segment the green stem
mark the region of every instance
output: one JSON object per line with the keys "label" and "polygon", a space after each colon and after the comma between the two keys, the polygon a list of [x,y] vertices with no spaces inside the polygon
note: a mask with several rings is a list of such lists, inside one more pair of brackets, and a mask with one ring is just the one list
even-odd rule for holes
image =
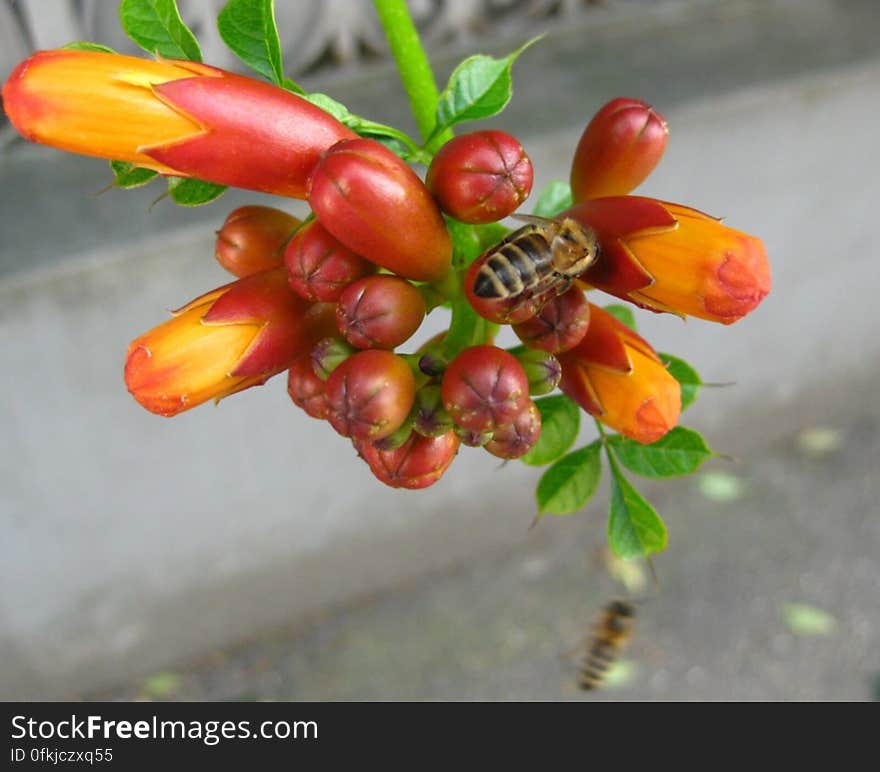
{"label": "green stem", "polygon": [[435,127],[438,92],[432,69],[406,4],[405,0],[374,0],[375,7],[395,61],[423,142],[427,141]]}

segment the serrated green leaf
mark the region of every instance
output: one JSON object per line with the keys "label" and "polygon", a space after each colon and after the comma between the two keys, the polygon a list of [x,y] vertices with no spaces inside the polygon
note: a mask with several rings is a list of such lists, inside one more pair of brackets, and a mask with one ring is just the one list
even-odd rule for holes
{"label": "serrated green leaf", "polygon": [[246,64],[267,79],[280,86],[285,84],[280,42],[274,14],[274,0],[229,0],[218,16],[217,25],[220,36],[233,53]]}
{"label": "serrated green leaf", "polygon": [[681,385],[682,411],[696,400],[703,382],[695,369],[684,360],[666,353],[658,353],[659,357],[666,365],[669,372]]}
{"label": "serrated green leaf", "polygon": [[539,194],[534,207],[533,214],[540,217],[552,218],[571,206],[573,202],[570,185],[560,180],[555,180],[548,183]]}
{"label": "serrated green leaf", "polygon": [[74,50],[116,54],[115,50],[107,46],[89,41],[74,41],[63,46],[62,48],[66,50]]}
{"label": "serrated green leaf", "polygon": [[525,463],[534,466],[543,466],[556,460],[569,450],[576,439],[580,424],[580,408],[565,395],[554,395],[535,400],[541,416],[542,422],[541,432],[538,441],[532,449],[520,459]]}
{"label": "serrated green leaf", "polygon": [[119,14],[121,25],[126,33],[135,43],[148,52],[170,58],[191,60],[201,62],[202,56],[199,45],[194,35],[181,19],[175,0],[122,0],[119,7]]}
{"label": "serrated green leaf", "polygon": [[188,178],[168,177],[168,192],[172,200],[178,205],[191,207],[207,204],[217,199],[227,190],[226,186],[216,184],[196,179]]}
{"label": "serrated green leaf", "polygon": [[837,621],[833,615],[817,607],[801,603],[787,603],[782,606],[782,613],[785,623],[794,634],[805,636],[819,636],[833,633],[837,625]]}
{"label": "serrated green leaf", "polygon": [[611,500],[608,524],[608,540],[611,551],[620,558],[627,559],[644,556],[663,550],[667,544],[667,533],[665,524],[651,505],[620,472],[614,459],[609,455],[611,462],[612,477]]}
{"label": "serrated green leaf", "polygon": [[631,307],[620,304],[609,304],[603,308],[619,321],[624,324],[632,330],[637,331],[635,315]]}
{"label": "serrated green leaf", "polygon": [[559,515],[569,514],[582,508],[594,494],[601,476],[600,443],[596,441],[585,447],[572,452],[557,461],[542,475],[536,490],[536,497],[540,514],[549,513]]}
{"label": "serrated green leaf", "polygon": [[620,435],[613,435],[607,439],[618,460],[628,469],[642,476],[652,478],[664,478],[687,475],[693,473],[709,458],[715,455],[699,433],[689,428],[678,426],[671,430],[659,440],[650,444],[642,444]]}
{"label": "serrated green leaf", "polygon": [[139,187],[148,183],[158,175],[156,171],[139,167],[132,163],[120,161],[110,161],[110,166],[115,178],[115,185],[120,188],[125,189],[130,189]]}
{"label": "serrated green leaf", "polygon": [[512,93],[511,68],[517,57],[539,38],[534,38],[512,53],[500,60],[486,55],[474,55],[461,62],[452,73],[446,87],[440,94],[438,100],[436,124],[427,144],[445,130],[458,123],[486,118],[501,112],[510,100]]}

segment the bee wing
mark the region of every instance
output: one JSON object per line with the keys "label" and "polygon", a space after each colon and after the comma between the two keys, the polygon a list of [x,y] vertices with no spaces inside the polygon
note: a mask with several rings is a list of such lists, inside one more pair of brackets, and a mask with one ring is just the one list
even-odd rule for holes
{"label": "bee wing", "polygon": [[544,226],[558,223],[555,219],[535,215],[523,214],[512,214],[510,217],[517,220],[531,224],[540,226]]}

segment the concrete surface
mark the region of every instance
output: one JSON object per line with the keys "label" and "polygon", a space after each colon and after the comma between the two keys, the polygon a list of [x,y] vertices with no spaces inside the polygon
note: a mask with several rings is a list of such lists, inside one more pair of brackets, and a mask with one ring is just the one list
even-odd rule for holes
{"label": "concrete surface", "polygon": [[[114,695],[142,694],[144,676],[172,671],[161,696],[314,698],[576,696],[558,651],[576,644],[586,618],[612,587],[583,562],[602,539],[602,507],[528,531],[536,472],[469,451],[439,485],[418,495],[380,488],[343,440],[290,408],[281,380],[168,421],[144,413],[125,392],[120,370],[128,340],[162,319],[164,310],[226,280],[211,259],[211,230],[246,193],[192,213],[160,206],[147,214],[148,191],[86,199],[101,186],[101,163],[15,148],[2,162],[0,342],[4,356],[0,504],[5,536],[0,547],[0,696],[30,699],[74,697],[129,683]],[[689,481],[648,488],[670,525],[672,547],[658,563],[662,594],[644,608],[644,634],[632,646],[640,667],[626,697],[860,699],[877,664],[878,521],[876,487],[878,342],[868,317],[877,277],[873,208],[880,192],[880,168],[871,153],[880,86],[880,61],[868,58],[879,25],[864,2],[732,3],[740,14],[657,18],[657,27],[687,38],[656,38],[641,28],[639,55],[597,62],[592,77],[613,90],[651,98],[673,126],[668,157],[640,192],[695,205],[765,238],[774,269],[774,291],[755,314],[732,328],[640,315],[642,330],[651,341],[692,361],[708,381],[737,381],[736,388],[707,391],[687,417],[717,448],[741,458],[749,492],[734,507],[710,507]],[[607,95],[596,89],[554,111],[524,107],[548,98],[547,74],[563,77],[564,56],[531,83],[524,58],[510,120],[527,113],[535,123],[523,138],[540,180],[564,176],[584,118]],[[778,604],[796,600],[822,606],[840,620],[834,637],[805,641],[779,628]],[[794,439],[803,427],[828,425],[847,442],[821,461],[801,458]],[[610,51],[637,26],[617,16],[592,32],[595,52]],[[554,52],[571,51],[574,29],[542,44]],[[799,54],[821,29],[823,42],[808,61]],[[179,670],[219,649],[218,664]],[[729,75],[740,60],[751,81]],[[764,56],[773,41],[777,66]],[[780,52],[790,39],[793,63]],[[227,649],[250,638],[251,648]]]}

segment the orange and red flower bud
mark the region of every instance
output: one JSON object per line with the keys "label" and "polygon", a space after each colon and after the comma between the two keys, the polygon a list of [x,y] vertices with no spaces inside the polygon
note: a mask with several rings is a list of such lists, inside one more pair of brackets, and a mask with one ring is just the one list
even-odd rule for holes
{"label": "orange and red flower bud", "polygon": [[723,225],[719,220],[689,207],[636,196],[618,196],[580,202],[563,213],[596,230],[600,244],[600,258],[580,278],[594,287],[653,311],[693,316],[730,325],[752,311],[771,290],[770,265],[761,239]]}
{"label": "orange and red flower bud", "polygon": [[591,309],[591,321],[586,335],[577,347],[558,355],[562,367],[561,390],[593,416],[622,434],[642,443],[650,443],[659,439],[677,424],[681,407],[680,385],[668,371],[651,346],[642,338],[608,312],[594,305]]}
{"label": "orange and red flower bud", "polygon": [[356,348],[372,348],[393,349],[407,340],[416,332],[425,317],[426,309],[424,300],[418,289],[404,279],[383,274],[360,279],[348,286],[340,296],[336,311],[337,326],[342,335]]}
{"label": "orange and red flower bud", "polygon": [[324,153],[311,178],[308,200],[318,219],[329,232],[355,253],[405,278],[420,281],[433,281],[445,277],[451,265],[452,243],[441,213],[426,187],[412,169],[391,151],[376,141],[368,139],[353,139],[340,142]]}
{"label": "orange and red flower bud", "polygon": [[288,377],[287,390],[291,400],[311,417],[322,420],[327,418],[329,409],[324,382],[315,375],[309,354],[304,354],[297,358],[288,370]]}
{"label": "orange and red flower bud", "polygon": [[463,222],[477,224],[498,221],[515,211],[530,193],[533,180],[533,167],[521,144],[512,135],[496,130],[486,130],[461,135],[452,139],[439,149],[431,163],[426,176],[426,185],[446,213]]}
{"label": "orange and red flower bud", "polygon": [[570,349],[577,345],[586,333],[589,322],[589,311],[590,305],[581,289],[577,287],[573,287],[564,293],[549,300],[538,313],[523,322],[513,325],[514,332],[526,346],[552,353],[556,353]]}
{"label": "orange and red flower bud", "polygon": [[284,269],[280,268],[252,275],[201,296],[174,313],[173,318],[134,340],[129,347],[125,367],[125,379],[129,390],[138,402],[152,412],[166,416],[174,415],[211,399],[217,400],[248,387],[261,384],[273,375],[289,367],[295,358],[305,352],[314,341],[316,321],[307,304],[290,290]]}
{"label": "orange and red flower bud", "polygon": [[377,479],[393,488],[422,489],[437,482],[452,462],[458,450],[460,442],[454,432],[450,431],[438,437],[425,437],[414,432],[402,446],[392,450],[381,450],[371,443],[365,442],[356,443],[357,448]]}
{"label": "orange and red flower bud", "polygon": [[344,436],[367,440],[377,440],[392,434],[404,423],[412,407],[415,394],[415,380],[411,370],[404,360],[391,352],[378,349],[370,349],[353,354],[335,369],[325,383],[329,406],[328,420],[337,432]]}
{"label": "orange and red flower bud", "polygon": [[298,219],[281,210],[265,206],[251,205],[238,208],[229,214],[217,234],[215,256],[220,265],[235,276],[242,277],[279,266],[283,262],[284,247],[300,223]]}
{"label": "orange and red flower bud", "polygon": [[668,129],[665,119],[644,102],[635,99],[617,98],[603,106],[592,119],[582,134],[572,163],[571,184],[573,199],[578,202],[593,198],[628,194],[643,182],[660,161],[666,148],[668,137]]}
{"label": "orange and red flower bud", "polygon": [[441,392],[444,405],[455,423],[464,428],[477,432],[491,431],[498,427],[512,422],[528,403],[528,381],[522,366],[512,354],[494,346],[484,345],[464,349],[449,364],[443,376]]}
{"label": "orange and red flower bud", "polygon": [[499,427],[494,431],[492,438],[484,447],[491,454],[497,457],[510,460],[519,458],[527,453],[537,442],[540,436],[542,423],[540,412],[534,402],[529,401],[526,406],[515,418],[510,424]]}
{"label": "orange and red flower bud", "polygon": [[318,221],[313,221],[297,232],[285,249],[284,260],[288,270],[291,285],[298,294],[309,300],[335,302],[350,283],[376,271],[376,266],[353,252],[337,240]]}
{"label": "orange and red flower bud", "polygon": [[28,139],[72,152],[130,162],[169,175],[200,178],[206,181],[305,199],[307,181],[321,153],[336,142],[357,136],[333,117],[301,97],[270,84],[192,61],[164,60],[154,61],[116,54],[61,49],[37,53],[17,66],[2,89],[5,109],[12,123]]}

